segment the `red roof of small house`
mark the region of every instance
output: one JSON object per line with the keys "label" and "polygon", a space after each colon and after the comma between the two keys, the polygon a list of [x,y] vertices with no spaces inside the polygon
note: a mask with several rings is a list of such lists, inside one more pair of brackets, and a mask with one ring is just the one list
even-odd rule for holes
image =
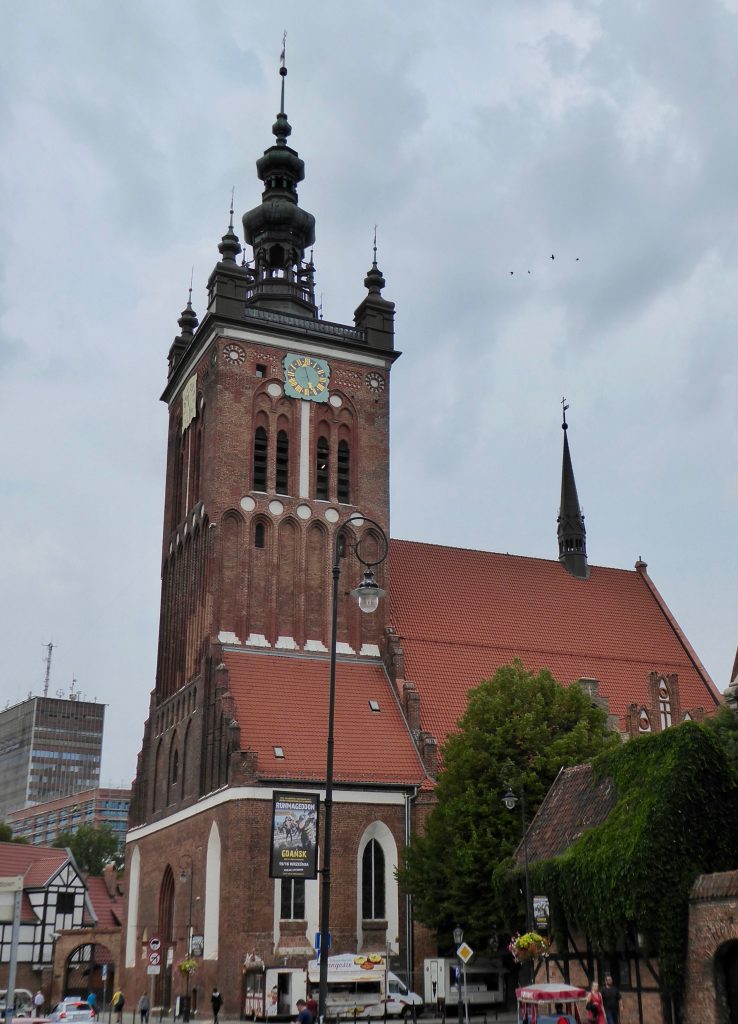
{"label": "red roof of small house", "polygon": [[610,714],[624,715],[629,705],[649,703],[648,679],[650,671],[678,674],[682,710],[703,707],[708,713],[720,703],[719,693],[640,562],[637,571],[592,566],[588,580],[574,578],[557,561],[394,540],[390,544],[391,622],[400,639],[405,657],[405,678],[412,681],[420,694],[421,727],[442,742],[466,709],[467,691],[518,657],[529,670],[547,668],[564,685],[584,677],[599,680],[599,695],[608,698]]}
{"label": "red roof of small house", "polygon": [[[599,779],[594,776],[591,764],[582,764],[561,769],[529,825],[526,834],[528,860],[532,862],[547,860],[561,855],[587,831],[605,821],[617,801],[617,796],[614,781],[607,777]],[[524,858],[522,842],[514,853],[517,863],[522,865]]]}
{"label": "red roof of small house", "polygon": [[92,905],[97,922],[99,928],[113,929],[120,927],[122,911],[122,900],[116,895],[111,896],[103,877],[87,876],[86,881],[89,899]]}
{"label": "red roof of small house", "polygon": [[0,877],[23,875],[25,888],[40,888],[46,885],[55,874],[69,860],[69,854],[65,849],[28,845],[29,844],[0,842]]}
{"label": "red roof of small house", "polygon": [[[257,751],[259,776],[270,779],[324,781],[329,685],[329,657],[270,653],[226,648],[223,657],[229,676],[229,689],[236,706],[236,715],[241,731],[241,749]],[[336,675],[334,776],[335,782],[383,785],[420,785],[425,774],[393,688],[380,661],[338,657]],[[369,700],[377,701],[380,710],[372,711]],[[282,749],[283,757],[277,756],[275,748]]]}

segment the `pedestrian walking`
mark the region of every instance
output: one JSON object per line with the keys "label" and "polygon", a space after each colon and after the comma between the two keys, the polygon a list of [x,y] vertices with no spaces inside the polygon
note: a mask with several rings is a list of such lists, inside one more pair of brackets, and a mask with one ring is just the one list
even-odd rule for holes
{"label": "pedestrian walking", "polygon": [[603,1006],[602,996],[599,989],[599,984],[593,981],[588,997],[586,1008],[589,1024],[606,1024]]}
{"label": "pedestrian walking", "polygon": [[114,1012],[115,1010],[117,1024],[122,1024],[122,1019],[125,1002],[124,994],[121,990],[117,990],[113,996],[112,1005]]}
{"label": "pedestrian walking", "polygon": [[607,1024],[619,1024],[620,1018],[620,1003],[622,998],[620,992],[614,985],[612,976],[608,974],[605,979],[605,985],[602,990],[602,998]]}
{"label": "pedestrian walking", "polygon": [[315,999],[312,995],[309,995],[306,1001],[306,1006],[311,1015],[314,1023],[317,1019],[318,1013],[318,1005]]}
{"label": "pedestrian walking", "polygon": [[87,1003],[94,1012],[96,1009],[97,999],[96,995],[94,991],[90,991],[87,996]]}
{"label": "pedestrian walking", "polygon": [[36,1018],[42,1016],[42,1012],[45,1000],[42,991],[39,989],[36,993],[33,1000],[34,1006],[34,1014]]}
{"label": "pedestrian walking", "polygon": [[148,995],[144,992],[140,998],[138,1004],[138,1008],[141,1024],[148,1024],[150,1009],[150,1001]]}
{"label": "pedestrian walking", "polygon": [[306,1001],[302,999],[298,999],[296,1004],[297,1014],[297,1024],[314,1024],[313,1019],[313,1015],[307,1007]]}
{"label": "pedestrian walking", "polygon": [[223,1004],[223,999],[217,987],[214,987],[211,996],[211,1003],[213,1015],[213,1020],[214,1024],[218,1024],[219,1018],[219,1013]]}

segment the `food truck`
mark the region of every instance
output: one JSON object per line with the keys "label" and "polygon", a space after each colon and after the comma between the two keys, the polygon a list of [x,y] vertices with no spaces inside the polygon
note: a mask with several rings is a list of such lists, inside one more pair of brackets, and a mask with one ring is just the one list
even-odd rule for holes
{"label": "food truck", "polygon": [[[387,1016],[398,1017],[410,1017],[414,1006],[416,1015],[422,1012],[423,1002],[419,995],[409,991],[400,978],[389,969],[386,957],[381,953],[356,954],[348,953],[328,958],[328,986],[326,1000],[326,1015],[330,1018],[383,1017],[386,1009]],[[317,1001],[319,980],[319,961],[313,960],[308,963],[308,991]]]}
{"label": "food truck", "polygon": [[582,1024],[585,1019],[584,1006],[588,997],[587,989],[562,983],[542,983],[516,989],[517,1005],[517,1024]]}

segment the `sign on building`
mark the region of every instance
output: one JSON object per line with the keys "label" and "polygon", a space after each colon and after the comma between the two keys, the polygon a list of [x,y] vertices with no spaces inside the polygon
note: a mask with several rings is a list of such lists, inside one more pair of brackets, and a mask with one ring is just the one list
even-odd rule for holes
{"label": "sign on building", "polygon": [[270,867],[270,877],[285,879],[317,879],[317,843],[319,794],[275,792],[273,798]]}

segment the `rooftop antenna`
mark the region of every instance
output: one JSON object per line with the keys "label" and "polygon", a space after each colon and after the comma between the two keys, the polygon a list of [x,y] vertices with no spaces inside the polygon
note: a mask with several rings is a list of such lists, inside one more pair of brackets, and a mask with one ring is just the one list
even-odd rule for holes
{"label": "rooftop antenna", "polygon": [[281,100],[280,113],[284,114],[285,84],[285,79],[287,74],[286,63],[286,41],[287,33],[285,29],[283,33],[282,47],[280,59],[281,93]]}
{"label": "rooftop antenna", "polygon": [[47,652],[45,660],[46,662],[46,669],[45,674],[43,696],[47,697],[49,688],[51,664],[52,654],[54,646],[53,642],[49,642],[45,647]]}

